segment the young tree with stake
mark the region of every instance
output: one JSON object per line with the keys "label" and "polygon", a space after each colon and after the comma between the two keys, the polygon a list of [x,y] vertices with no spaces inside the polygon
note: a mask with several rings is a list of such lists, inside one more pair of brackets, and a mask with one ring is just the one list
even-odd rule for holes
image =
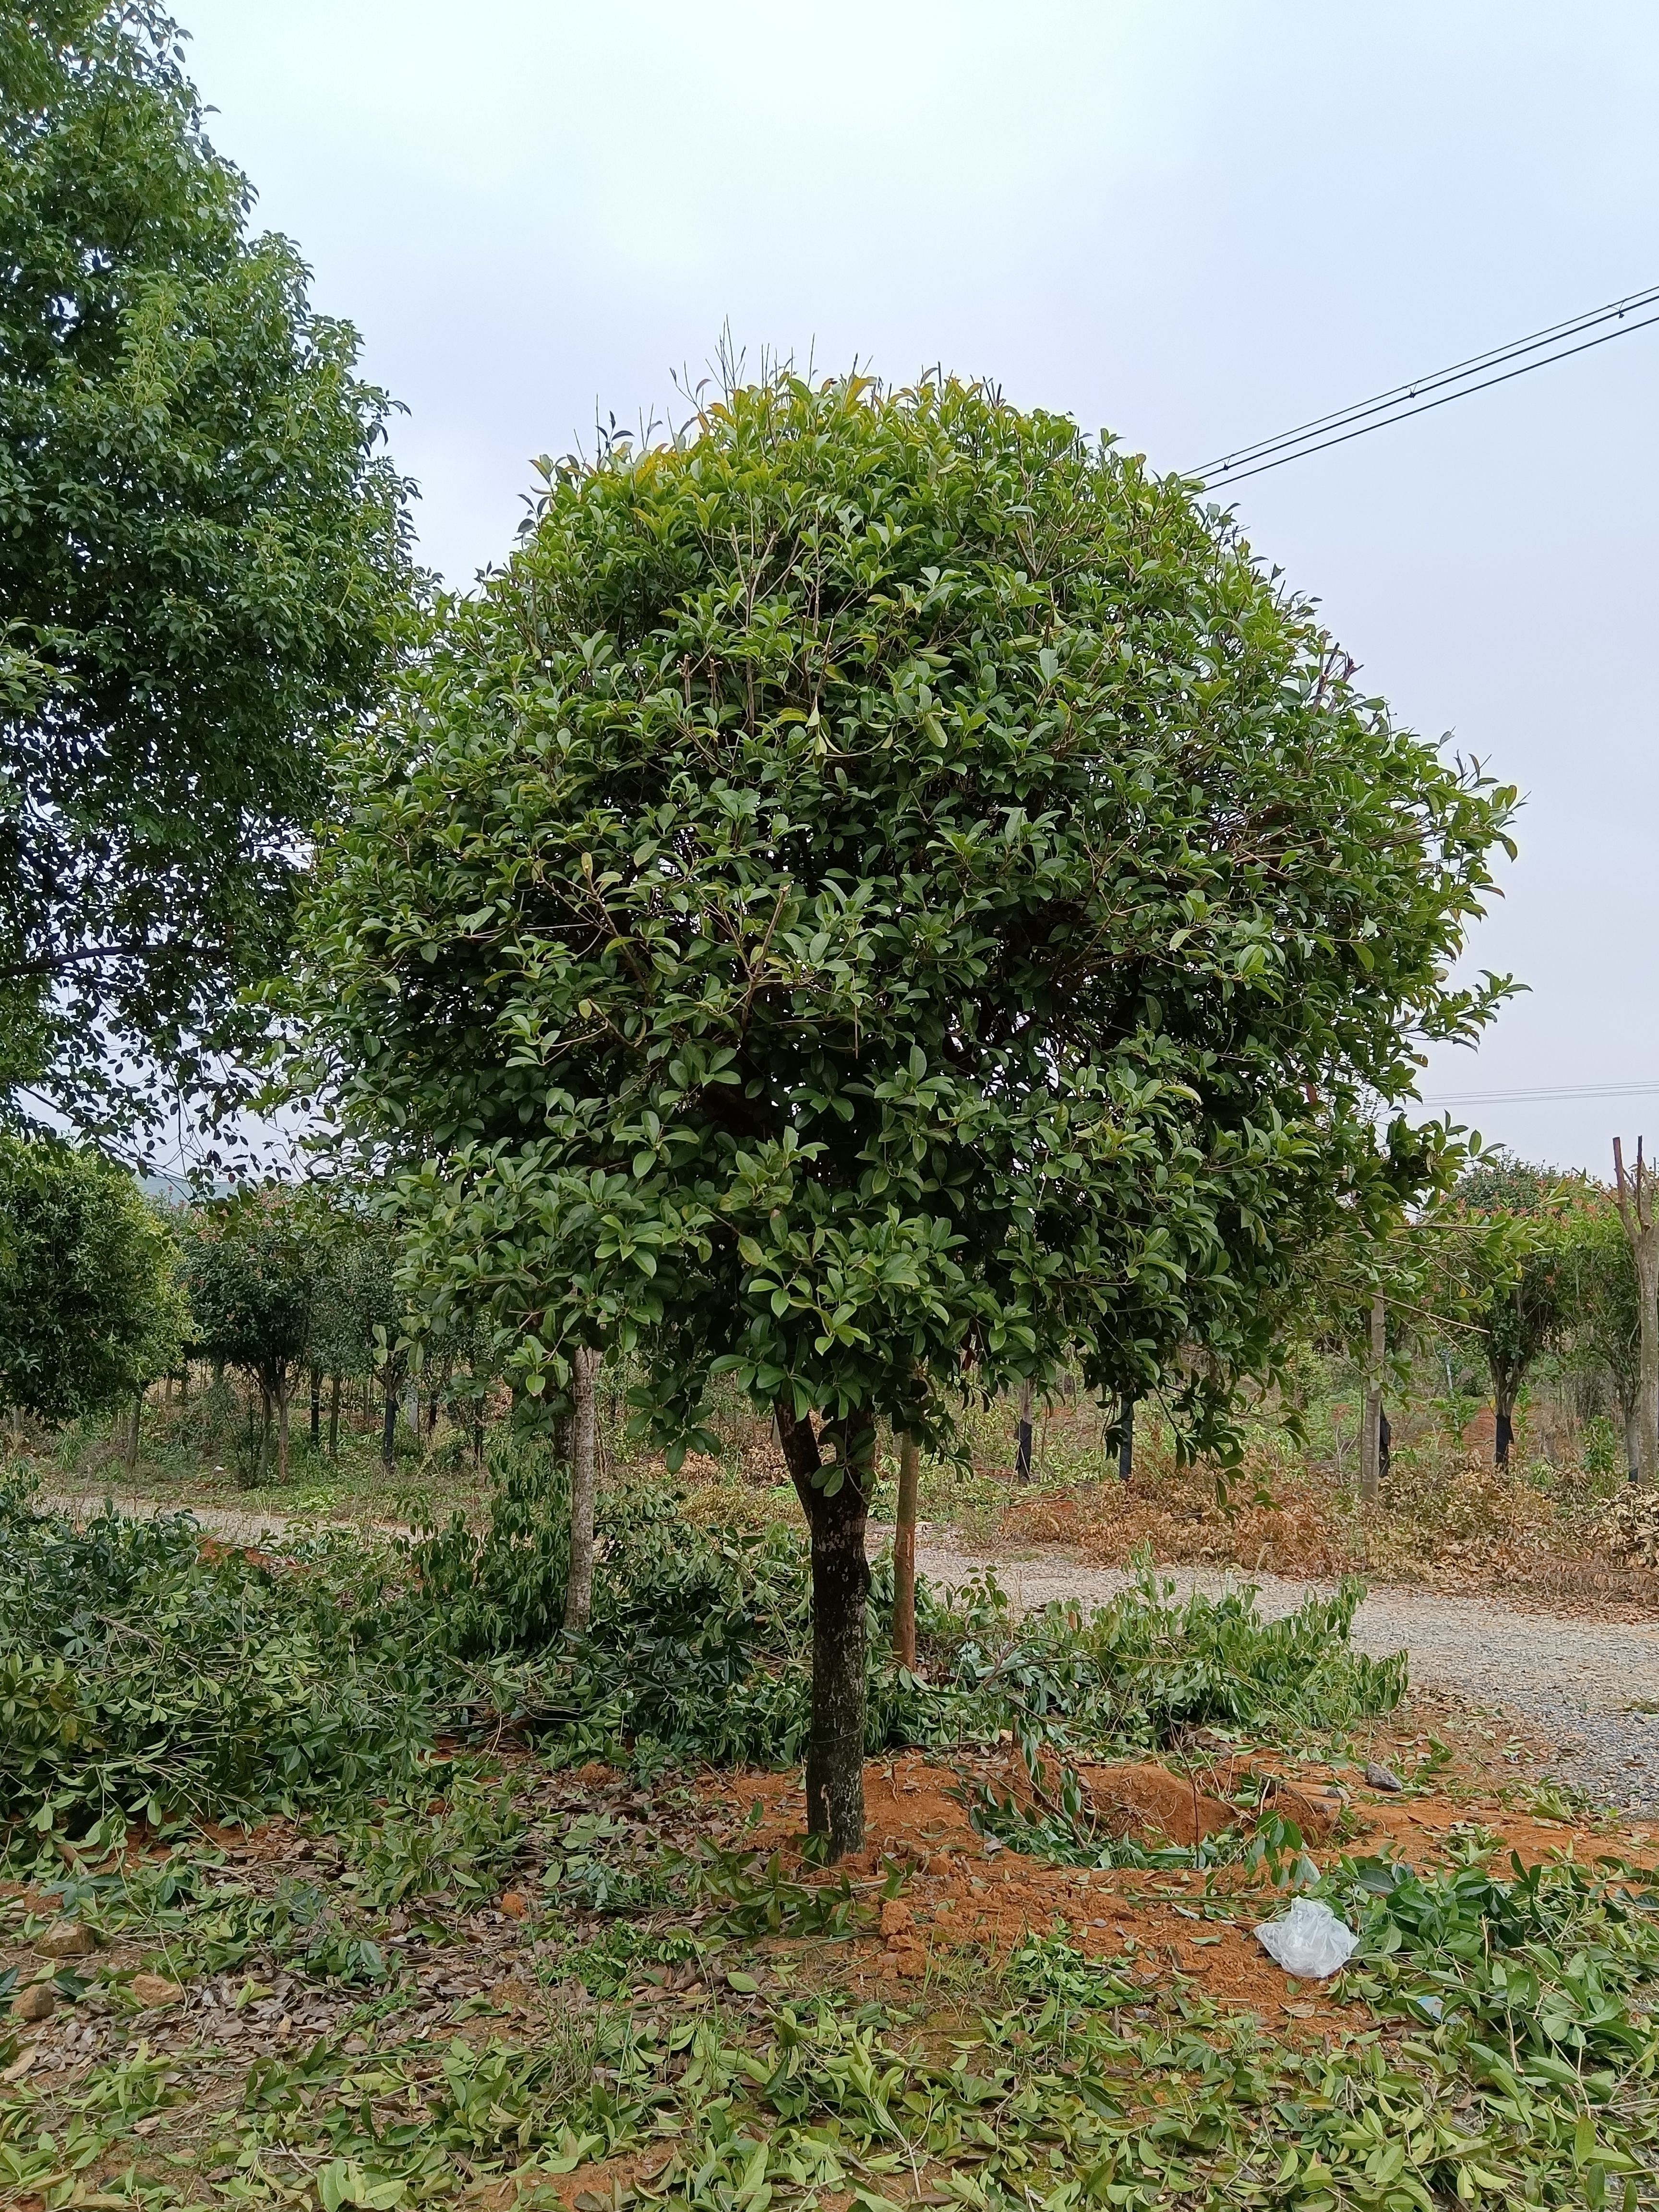
{"label": "young tree with stake", "polygon": [[1273,1362],[1269,1308],[1295,1255],[1344,1217],[1382,1221],[1437,1176],[1437,1135],[1375,1130],[1373,1100],[1410,1095],[1414,1036],[1474,1034],[1502,987],[1446,984],[1512,798],[1393,726],[1301,605],[1258,568],[1225,518],[1070,423],[947,380],[906,392],[784,376],[727,392],[672,445],[554,467],[523,547],[475,599],[453,605],[397,709],[354,748],[317,861],[303,995],[325,1064],[306,1070],[366,1145],[401,1158],[412,1256],[433,1309],[482,1307],[514,1329],[523,1387],[567,1390],[577,1346],[637,1351],[636,1423],[678,1451],[699,1442],[709,1378],[726,1372],[775,1420],[811,1536],[814,1665],[808,1824],[841,1853],[861,1838],[867,1513],[878,1419],[927,1446],[968,1390],[994,1394],[1070,1365],[1089,1390],[1161,1399],[1188,1443],[1223,1443],[1234,1381]]}

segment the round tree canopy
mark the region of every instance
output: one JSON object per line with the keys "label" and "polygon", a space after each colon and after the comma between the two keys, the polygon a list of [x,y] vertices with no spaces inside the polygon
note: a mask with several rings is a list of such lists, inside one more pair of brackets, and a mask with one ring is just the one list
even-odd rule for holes
{"label": "round tree canopy", "polygon": [[529,1388],[560,1376],[575,1341],[638,1345],[657,1432],[684,1441],[712,1371],[726,1368],[758,1402],[935,1428],[954,1395],[1073,1362],[1090,1384],[1139,1394],[1160,1385],[1202,1434],[1235,1377],[1267,1358],[1268,1315],[1296,1255],[1339,1221],[1385,1212],[1434,1177],[1433,1139],[1378,1133],[1375,1103],[1409,1094],[1417,1041],[1474,1033],[1504,987],[1448,984],[1513,796],[1394,724],[1310,612],[1255,560],[1226,517],[1071,422],[949,380],[902,392],[782,376],[713,404],[673,444],[550,468],[538,516],[506,569],[447,613],[395,711],[344,757],[339,821],[319,852],[306,974],[345,1123],[403,1164],[428,1293],[513,1322]]}
{"label": "round tree canopy", "polygon": [[76,1150],[52,1139],[26,1139],[0,1133],[0,1404],[57,1420],[103,1409],[168,1371],[179,1355],[186,1316],[177,1279],[178,1251],[166,1224],[127,1172],[90,1150]]}

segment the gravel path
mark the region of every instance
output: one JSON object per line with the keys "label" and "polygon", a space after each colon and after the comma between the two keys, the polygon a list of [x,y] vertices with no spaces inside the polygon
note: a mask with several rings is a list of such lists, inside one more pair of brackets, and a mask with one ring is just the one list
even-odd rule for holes
{"label": "gravel path", "polygon": [[[1507,1608],[1498,1599],[1448,1596],[1395,1587],[1379,1587],[1368,1595],[1356,1617],[1352,1638],[1358,1648],[1377,1656],[1407,1649],[1413,1682],[1521,1719],[1556,1747],[1548,1770],[1624,1809],[1659,1814],[1659,1625],[1608,1623]],[[951,1587],[992,1566],[1017,1611],[1066,1597],[1098,1604],[1133,1580],[1125,1571],[1079,1566],[1056,1556],[992,1557],[962,1550],[941,1530],[923,1530],[918,1545],[917,1566],[928,1577]],[[1163,1571],[1183,1594],[1194,1588],[1212,1595],[1246,1579],[1258,1589],[1261,1611],[1273,1618],[1291,1611],[1310,1594],[1330,1595],[1332,1584],[1178,1568]],[[304,1525],[283,1516],[202,1506],[191,1509],[205,1532],[249,1546]],[[79,1519],[97,1508],[102,1498],[46,1494],[41,1504]],[[161,1501],[115,1493],[117,1510],[137,1517],[177,1509]],[[872,1547],[890,1540],[890,1529],[872,1527]]]}

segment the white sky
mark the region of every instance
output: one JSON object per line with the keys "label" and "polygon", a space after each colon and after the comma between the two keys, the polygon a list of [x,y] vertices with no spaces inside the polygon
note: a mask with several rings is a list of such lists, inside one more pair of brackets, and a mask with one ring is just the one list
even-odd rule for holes
{"label": "white sky", "polygon": [[[316,301],[362,328],[368,368],[408,407],[394,449],[420,484],[425,556],[459,584],[509,545],[535,453],[568,451],[603,410],[626,422],[672,402],[673,370],[702,371],[727,320],[739,343],[905,380],[934,362],[1115,431],[1160,466],[1182,466],[1659,281],[1659,9],[1648,0],[1397,0],[1359,9],[1322,0],[884,0],[703,2],[507,0],[178,0],[216,142],[252,176],[264,222],[294,236],[316,270]],[[1659,1135],[1659,1039],[1654,1033],[1659,762],[1654,747],[1659,328],[1237,488],[1253,543],[1322,601],[1331,626],[1406,720],[1480,755],[1528,793],[1518,861],[1474,952],[1530,984],[1479,1052],[1439,1057],[1428,1093],[1650,1080],[1650,1097],[1463,1108],[1462,1116],[1528,1156],[1608,1173],[1611,1133]]]}

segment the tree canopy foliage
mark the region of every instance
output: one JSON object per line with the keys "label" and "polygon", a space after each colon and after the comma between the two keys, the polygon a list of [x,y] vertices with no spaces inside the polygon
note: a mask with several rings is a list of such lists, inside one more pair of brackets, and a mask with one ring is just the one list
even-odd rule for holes
{"label": "tree canopy foliage", "polygon": [[531,1380],[547,1351],[588,1333],[648,1344],[660,1421],[684,1434],[713,1360],[729,1354],[758,1399],[934,1424],[940,1375],[1009,1382],[1080,1346],[1089,1380],[1111,1389],[1155,1384],[1182,1344],[1206,1346],[1181,1395],[1195,1419],[1218,1406],[1211,1379],[1264,1357],[1258,1314],[1286,1257],[1348,1206],[1391,1204],[1425,1178],[1429,1158],[1399,1131],[1378,1150],[1368,1103],[1408,1090],[1412,1036],[1467,1033],[1491,1001],[1444,982],[1509,804],[1362,699],[1309,612],[1265,578],[1228,525],[1057,416],[1025,416],[953,383],[896,396],[792,380],[733,394],[684,446],[558,472],[531,540],[479,601],[460,605],[395,714],[350,755],[340,828],[325,841],[312,931],[317,1012],[342,1066],[347,1118],[424,1169],[428,1261],[522,1321]]}
{"label": "tree canopy foliage", "polygon": [[249,234],[250,186],[209,144],[172,21],[149,0],[53,0],[0,9],[0,1099],[44,1099],[82,1128],[125,1134],[138,1125],[155,1080],[199,1086],[245,1032],[236,988],[271,971],[285,939],[298,838],[319,804],[324,741],[374,696],[410,577],[403,483],[380,447],[389,401],[355,375],[356,333],[310,307],[305,269],[287,240]]}
{"label": "tree canopy foliage", "polygon": [[178,1249],[164,1219],[143,1197],[130,1175],[92,1150],[76,1150],[50,1138],[27,1139],[0,1133],[0,1404],[56,1421],[106,1408],[171,1370],[185,1333],[185,1311],[177,1281]]}
{"label": "tree canopy foliage", "polygon": [[1376,1134],[1372,1102],[1408,1093],[1415,1040],[1474,1034],[1503,987],[1447,982],[1513,797],[1395,725],[1303,605],[1263,572],[1226,518],[1071,423],[949,380],[902,392],[787,376],[728,392],[673,444],[555,469],[523,548],[477,599],[455,605],[398,704],[350,752],[311,909],[308,1001],[349,1126],[404,1164],[416,1260],[438,1304],[482,1304],[518,1332],[520,1379],[542,1389],[580,1342],[638,1346],[647,1374],[641,1418],[684,1444],[715,1370],[775,1410],[815,1534],[863,1569],[836,1494],[858,1493],[872,1420],[937,1435],[962,1389],[991,1389],[1070,1359],[1092,1387],[1165,1398],[1194,1437],[1218,1434],[1231,1381],[1272,1359],[1268,1304],[1298,1252],[1356,1212],[1382,1218],[1435,1177],[1434,1135]]}

